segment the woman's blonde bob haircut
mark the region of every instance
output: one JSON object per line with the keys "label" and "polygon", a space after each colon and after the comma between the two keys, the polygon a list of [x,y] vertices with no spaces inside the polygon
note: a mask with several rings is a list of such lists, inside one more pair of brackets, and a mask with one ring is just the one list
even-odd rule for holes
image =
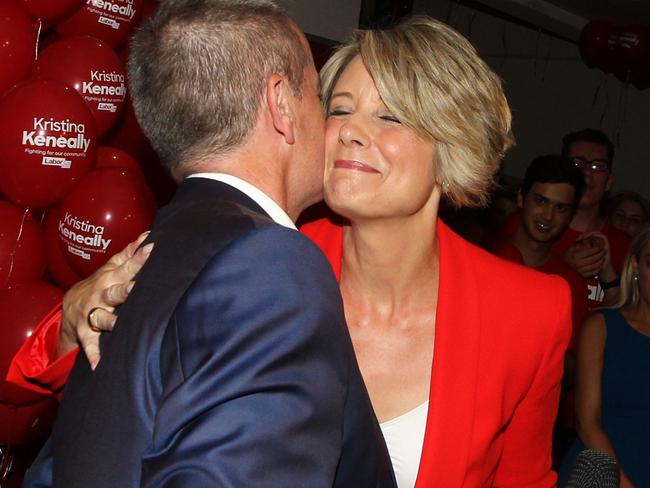
{"label": "woman's blonde bob haircut", "polygon": [[387,30],[370,30],[356,31],[350,41],[338,49],[321,70],[322,98],[326,111],[334,88],[342,72],[355,56],[360,55],[386,107],[407,127],[424,140],[436,142],[439,164],[438,172],[443,196],[455,206],[473,206],[487,203],[496,172],[504,153],[513,143],[511,132],[511,114],[499,78],[480,58],[471,44],[461,35],[443,23],[428,17],[419,16],[410,18]]}

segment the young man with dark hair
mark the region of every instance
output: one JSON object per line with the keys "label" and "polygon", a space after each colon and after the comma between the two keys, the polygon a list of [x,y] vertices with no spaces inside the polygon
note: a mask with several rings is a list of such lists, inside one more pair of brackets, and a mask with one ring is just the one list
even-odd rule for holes
{"label": "young man with dark hair", "polygon": [[509,260],[517,262],[545,273],[560,275],[568,282],[572,290],[573,306],[573,332],[569,350],[574,349],[580,324],[587,314],[585,280],[568,266],[558,255],[552,252],[553,245],[561,238],[568,227],[585,188],[585,183],[582,174],[568,158],[556,155],[547,155],[536,158],[527,169],[518,198],[521,217],[514,233],[501,239],[493,248],[494,253]]}

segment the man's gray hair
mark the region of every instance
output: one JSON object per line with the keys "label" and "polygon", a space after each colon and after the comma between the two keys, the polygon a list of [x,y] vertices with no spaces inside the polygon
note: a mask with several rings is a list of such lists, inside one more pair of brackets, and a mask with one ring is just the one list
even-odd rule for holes
{"label": "man's gray hair", "polygon": [[286,13],[271,0],[169,0],[162,2],[156,14],[137,31],[131,40],[128,66],[130,93],[138,120],[161,160],[177,176],[184,176],[194,163],[213,157],[222,157],[243,144],[256,123],[265,81],[270,74],[279,73],[287,78],[295,93],[300,97],[304,71],[310,60],[296,27]]}

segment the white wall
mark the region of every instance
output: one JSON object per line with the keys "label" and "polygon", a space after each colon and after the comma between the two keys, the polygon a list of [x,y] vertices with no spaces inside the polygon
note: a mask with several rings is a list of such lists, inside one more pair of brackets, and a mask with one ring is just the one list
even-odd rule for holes
{"label": "white wall", "polygon": [[305,32],[324,38],[341,42],[345,40],[353,30],[358,28],[361,0],[277,0]]}
{"label": "white wall", "polygon": [[650,197],[650,89],[641,92],[632,86],[627,87],[611,75],[606,77],[599,70],[589,70],[580,59],[577,46],[540,33],[535,29],[531,29],[442,0],[415,1],[416,8],[449,23],[470,39],[483,57],[502,78],[514,117],[513,126],[518,145],[510,150],[505,160],[506,173],[522,177],[528,164],[536,155],[560,151],[561,137],[566,133],[587,127],[600,128],[618,145],[614,164],[615,188],[633,190]]}

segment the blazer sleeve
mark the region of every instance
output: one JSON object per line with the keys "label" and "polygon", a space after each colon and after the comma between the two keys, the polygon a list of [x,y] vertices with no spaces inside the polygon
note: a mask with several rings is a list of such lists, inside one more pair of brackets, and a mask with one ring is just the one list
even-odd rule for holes
{"label": "blazer sleeve", "polygon": [[503,452],[495,478],[494,487],[556,487],[556,473],[551,470],[552,432],[556,417],[560,393],[564,359],[571,332],[571,299],[570,290],[566,282],[558,277],[552,277],[555,282],[546,288],[554,291],[548,295],[547,313],[537,321],[538,330],[544,331],[540,335],[540,343],[545,344],[543,355],[529,389],[519,404],[504,434]]}
{"label": "blazer sleeve", "polygon": [[32,393],[36,402],[44,397],[54,395],[60,396],[68,376],[74,363],[78,351],[78,347],[57,359],[56,350],[63,305],[59,304],[47,314],[34,330],[32,334],[14,356],[9,366],[6,378],[7,381],[28,392]]}
{"label": "blazer sleeve", "polygon": [[317,248],[298,232],[273,227],[256,230],[236,241],[213,258],[190,288],[175,311],[162,344],[161,355],[162,398],[154,428],[153,445],[142,461],[142,486],[188,487],[197,486],[285,488],[291,486],[331,487],[341,451],[343,410],[349,373],[354,357],[343,314],[339,291],[328,264]]}

